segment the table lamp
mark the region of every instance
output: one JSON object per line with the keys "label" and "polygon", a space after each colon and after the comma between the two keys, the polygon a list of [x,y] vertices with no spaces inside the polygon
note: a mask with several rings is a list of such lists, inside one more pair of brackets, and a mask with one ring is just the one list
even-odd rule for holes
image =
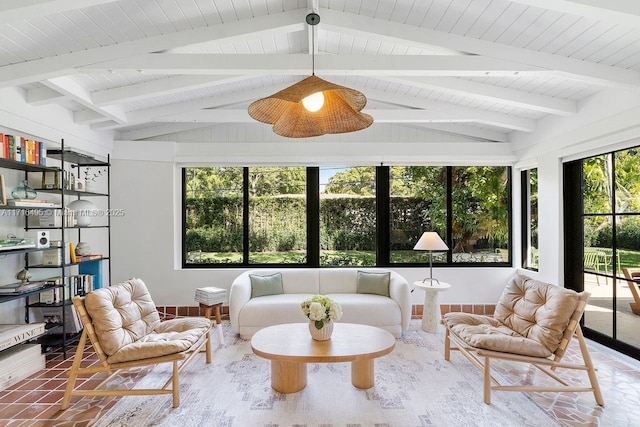
{"label": "table lamp", "polygon": [[[413,250],[417,250],[428,251],[429,253],[430,277],[428,278],[432,283],[434,280],[438,283],[440,282],[438,280],[433,278],[432,271],[432,257],[433,251],[447,251],[449,248],[436,232],[424,232],[423,234],[414,247]],[[423,282],[427,280],[426,277]]]}

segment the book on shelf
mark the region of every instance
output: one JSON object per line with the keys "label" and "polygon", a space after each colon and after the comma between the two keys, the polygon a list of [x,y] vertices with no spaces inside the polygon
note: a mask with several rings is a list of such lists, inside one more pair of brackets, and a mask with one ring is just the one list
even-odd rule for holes
{"label": "book on shelf", "polygon": [[39,208],[50,207],[52,208],[61,207],[61,205],[48,200],[36,199],[8,199],[6,204],[10,206],[21,207],[37,207]]}
{"label": "book on shelf", "polygon": [[[62,333],[62,307],[56,306],[50,307],[32,307],[31,309],[36,320],[43,323],[45,328],[49,334]],[[64,305],[64,329],[66,333],[79,333],[82,329],[82,325],[78,312],[72,304]]]}
{"label": "book on shelf", "polygon": [[0,251],[7,250],[19,249],[32,248],[36,246],[33,238],[9,238],[5,239],[0,239]]}
{"label": "book on shelf", "polygon": [[0,390],[4,390],[25,378],[45,368],[46,362],[46,356],[42,353],[41,344],[22,344],[17,346],[12,347],[0,352]]}
{"label": "book on shelf", "polygon": [[18,294],[27,292],[39,289],[45,287],[47,283],[46,281],[35,281],[37,282],[16,283],[0,286],[0,295],[14,294]]}
{"label": "book on shelf", "polygon": [[60,186],[60,171],[46,171],[42,173],[42,178],[41,187],[44,189],[58,189]]}
{"label": "book on shelf", "polygon": [[91,254],[89,255],[76,255],[75,260],[76,258],[76,263],[84,262],[89,261],[95,260],[99,260],[103,258],[102,254]]}
{"label": "book on shelf", "polygon": [[42,265],[51,266],[56,266],[58,267],[62,265],[62,252],[61,248],[55,250],[43,251],[42,254]]}
{"label": "book on shelf", "polygon": [[0,351],[29,340],[37,337],[45,332],[45,325],[42,321],[37,323],[25,324],[0,324]]}

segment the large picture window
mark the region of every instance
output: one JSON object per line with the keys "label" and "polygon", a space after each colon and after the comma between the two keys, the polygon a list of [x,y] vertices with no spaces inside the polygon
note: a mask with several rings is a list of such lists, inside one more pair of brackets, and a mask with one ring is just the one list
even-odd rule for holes
{"label": "large picture window", "polygon": [[493,262],[510,262],[509,238],[510,234],[509,219],[510,191],[509,169],[505,167],[452,167],[452,201],[451,205],[452,217],[453,262],[458,263]]}
{"label": "large picture window", "polygon": [[210,266],[360,266],[422,265],[428,262],[424,254],[412,249],[424,231],[436,231],[451,248],[448,252],[434,254],[433,263],[443,265],[510,265],[510,169],[506,167],[389,166],[337,167],[295,167],[262,166],[258,167],[183,167],[183,267]]}
{"label": "large picture window", "polygon": [[352,167],[348,168],[320,168],[320,266],[346,266],[350,265],[371,266],[376,265],[376,167]]}
{"label": "large picture window", "polygon": [[[421,263],[428,259],[425,254],[413,251],[413,247],[425,231],[436,231],[442,238],[446,239],[447,233],[447,167],[390,167],[390,174],[389,198],[390,214],[390,234],[389,242],[391,263]],[[446,253],[434,253],[433,258],[433,263],[447,263]]]}
{"label": "large picture window", "polygon": [[249,193],[249,264],[306,264],[306,220],[307,216],[306,197],[306,168],[300,167],[252,167],[248,169]]}

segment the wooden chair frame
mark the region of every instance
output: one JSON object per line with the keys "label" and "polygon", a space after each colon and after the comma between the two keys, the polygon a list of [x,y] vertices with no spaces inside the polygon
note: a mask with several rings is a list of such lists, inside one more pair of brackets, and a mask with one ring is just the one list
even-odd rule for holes
{"label": "wooden chair frame", "polygon": [[[491,404],[491,391],[548,392],[593,392],[597,405],[604,406],[604,402],[594,368],[579,322],[587,303],[588,294],[582,292],[578,305],[572,315],[563,335],[560,345],[552,357],[547,358],[535,357],[492,351],[473,347],[469,345],[446,326],[444,352],[444,359],[450,362],[450,350],[459,351],[475,366],[483,373],[483,397],[486,404]],[[516,362],[529,363],[556,381],[560,385],[550,386],[501,384],[491,373],[491,359],[495,359]],[[571,385],[554,372],[558,368],[562,368],[586,371],[590,382],[590,387]],[[583,364],[561,362],[570,341],[573,336],[578,340],[583,360]]]}
{"label": "wooden chair frame", "polygon": [[[91,318],[84,307],[84,298],[76,296],[72,299],[73,303],[82,321],[84,328],[77,347],[72,365],[68,374],[68,380],[60,409],[64,410],[69,407],[71,396],[113,396],[172,394],[174,409],[180,405],[179,388],[179,374],[198,354],[204,351],[206,355],[206,363],[211,363],[211,340],[209,331],[196,343],[188,350],[179,353],[158,357],[148,358],[120,363],[109,363],[105,354],[99,342]],[[122,370],[137,367],[153,365],[170,362],[173,366],[171,376],[161,388],[153,389],[103,389],[104,385]],[[81,375],[93,374],[106,371],[109,375],[100,384],[93,389],[88,390],[74,389],[77,377]],[[83,368],[81,364],[88,337],[101,363],[100,365]]]}
{"label": "wooden chair frame", "polygon": [[626,279],[630,290],[634,299],[634,302],[630,302],[630,306],[633,313],[640,316],[640,292],[638,288],[640,285],[640,268],[623,268],[622,270],[624,275]]}

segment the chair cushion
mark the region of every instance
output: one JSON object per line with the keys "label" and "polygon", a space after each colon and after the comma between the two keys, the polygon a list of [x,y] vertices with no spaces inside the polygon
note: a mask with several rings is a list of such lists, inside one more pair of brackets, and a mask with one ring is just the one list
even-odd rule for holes
{"label": "chair cushion", "polygon": [[84,303],[93,325],[100,345],[107,356],[107,363],[117,363],[167,355],[181,352],[187,350],[210,329],[211,324],[209,320],[204,318],[186,318],[174,319],[162,322],[144,282],[139,279],[131,279],[125,282],[90,292],[85,298]]}
{"label": "chair cushion", "polygon": [[271,295],[284,294],[283,287],[282,274],[278,272],[270,275],[250,275],[251,287],[251,298],[253,298]]}
{"label": "chair cushion", "polygon": [[508,283],[496,307],[494,314],[495,319],[520,335],[540,343],[552,354],[558,349],[567,325],[578,304],[579,296],[575,291],[532,279],[522,275],[516,274]]}
{"label": "chair cushion", "polygon": [[99,342],[106,355],[110,356],[125,346],[137,341],[153,331],[160,323],[159,315],[144,282],[139,279],[131,279],[125,282],[90,292],[85,298],[85,306],[94,326]]}
{"label": "chair cushion", "polygon": [[180,318],[168,320],[161,322],[154,330],[137,341],[124,346],[107,358],[108,363],[119,363],[134,360],[163,356],[177,353],[188,350],[192,346],[211,328],[211,323],[208,319],[199,317],[191,317],[189,318]]}
{"label": "chair cushion", "polygon": [[524,337],[501,323],[492,317],[465,313],[446,313],[443,317],[443,322],[452,332],[463,340],[469,345],[475,348],[497,351],[536,357],[547,357],[552,354],[545,346],[535,340]]}

